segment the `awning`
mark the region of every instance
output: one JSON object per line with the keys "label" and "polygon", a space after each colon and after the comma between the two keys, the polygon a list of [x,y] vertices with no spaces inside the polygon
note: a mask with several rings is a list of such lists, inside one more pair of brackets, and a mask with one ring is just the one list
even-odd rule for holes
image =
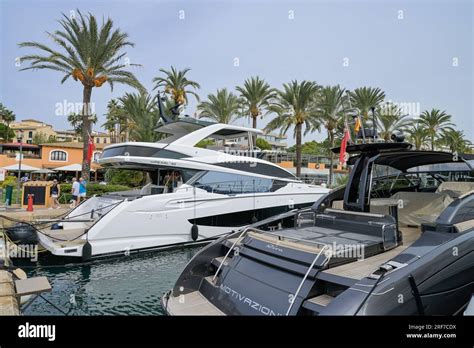
{"label": "awning", "polygon": [[[55,168],[53,169],[56,171],[67,171],[78,172],[82,171],[82,165],[80,164],[72,164],[64,166]],[[91,171],[94,171],[92,168]]]}
{"label": "awning", "polygon": [[40,170],[36,170],[31,173],[36,174],[48,174],[55,173],[55,171],[54,170],[46,169],[38,169]]}
{"label": "awning", "polygon": [[[22,164],[21,167],[21,171],[25,171],[26,172],[40,170],[40,168],[35,167],[27,165],[28,164]],[[19,171],[19,163],[17,163],[12,165],[4,167],[2,168],[8,171]]]}

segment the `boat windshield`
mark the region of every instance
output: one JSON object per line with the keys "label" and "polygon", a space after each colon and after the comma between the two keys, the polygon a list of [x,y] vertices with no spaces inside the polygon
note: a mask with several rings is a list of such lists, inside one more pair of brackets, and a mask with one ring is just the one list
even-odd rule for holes
{"label": "boat windshield", "polygon": [[439,164],[429,165],[411,168],[406,172],[402,172],[394,168],[387,166],[375,165],[371,190],[371,197],[386,197],[401,191],[426,192],[435,192],[439,190],[440,185],[446,182],[474,182],[474,178],[473,173],[465,163],[445,163]]}
{"label": "boat windshield", "polygon": [[235,174],[213,171],[207,171],[198,174],[187,183],[193,186],[213,193],[226,194],[236,194],[253,193],[272,192],[287,185],[288,183],[284,181],[277,180],[246,175]]}

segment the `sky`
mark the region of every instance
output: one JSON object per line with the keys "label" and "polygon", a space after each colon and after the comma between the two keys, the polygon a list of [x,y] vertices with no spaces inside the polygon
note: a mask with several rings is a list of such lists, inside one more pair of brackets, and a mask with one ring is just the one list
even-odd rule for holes
{"label": "sky", "polygon": [[[60,85],[62,74],[54,71],[19,71],[26,63],[18,67],[18,57],[35,51],[18,47],[18,42],[35,41],[55,46],[45,33],[59,28],[57,21],[63,13],[71,16],[77,9],[94,14],[97,18],[110,17],[116,26],[128,34],[135,47],[127,49],[127,61],[143,65],[129,68],[150,92],[153,88],[152,78],[158,76],[160,68],[191,68],[188,78],[200,82],[199,94],[202,100],[219,88],[233,89],[248,77],[258,75],[277,88],[292,80],[313,80],[322,85],[338,85],[350,89],[365,86],[379,87],[386,92],[386,99],[404,105],[413,116],[426,109],[439,108],[451,114],[458,129],[464,130],[469,140],[474,141],[473,61],[474,55],[474,3],[468,0],[359,1],[259,0],[202,1],[120,0],[77,1],[61,0],[0,0],[0,102],[15,113],[18,120],[32,118],[49,123],[60,129],[68,129],[67,108],[82,102],[82,85],[71,79]],[[100,88],[94,88],[92,97],[99,120],[95,129],[104,123],[107,101],[133,91],[132,87],[116,85],[113,91],[105,84]],[[196,103],[192,98],[184,113],[195,115]],[[315,133],[304,136],[305,141],[322,139],[323,135]],[[272,117],[268,116],[258,122],[259,128],[264,126]],[[235,122],[241,125],[250,125],[247,118]],[[290,130],[288,144],[294,144]]]}

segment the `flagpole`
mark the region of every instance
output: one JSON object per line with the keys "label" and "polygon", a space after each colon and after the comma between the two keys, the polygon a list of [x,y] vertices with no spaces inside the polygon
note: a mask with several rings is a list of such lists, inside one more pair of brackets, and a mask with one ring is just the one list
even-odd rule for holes
{"label": "flagpole", "polygon": [[[356,118],[358,119],[361,126],[361,132],[364,145],[366,142],[366,138],[365,134],[364,125],[359,115],[357,113]],[[347,91],[347,97],[349,104],[350,109],[352,109],[352,107],[351,105],[349,91]],[[357,141],[357,133],[356,135],[356,143]]]}
{"label": "flagpole", "polygon": [[[348,122],[346,108],[343,100],[342,109],[343,107],[344,125],[344,129],[343,133],[344,133],[340,148],[339,155],[339,162],[342,166],[343,165],[347,162],[346,159],[346,150],[347,144],[349,141],[352,143],[351,135],[350,134],[350,130]],[[349,99],[349,95],[347,95],[348,97]]]}
{"label": "flagpole", "polygon": [[[342,107],[343,105],[344,124],[344,126],[345,130],[349,130],[350,129],[348,123],[347,114],[344,102],[343,101]],[[350,105],[350,101],[349,96],[347,93],[347,98]],[[347,92],[348,94],[348,91]],[[352,139],[351,140],[352,142]]]}

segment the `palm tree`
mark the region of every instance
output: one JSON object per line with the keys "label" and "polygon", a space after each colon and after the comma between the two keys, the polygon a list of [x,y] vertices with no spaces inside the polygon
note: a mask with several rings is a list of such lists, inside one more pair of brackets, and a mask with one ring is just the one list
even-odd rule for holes
{"label": "palm tree", "polygon": [[[244,81],[244,86],[237,86],[236,89],[240,94],[242,105],[244,115],[248,115],[252,120],[252,128],[257,128],[257,119],[260,115],[262,119],[268,112],[268,107],[270,104],[271,100],[275,95],[275,89],[271,88],[269,84],[258,77],[252,77]],[[253,144],[256,144],[255,134]]]}
{"label": "palm tree", "polygon": [[108,102],[107,106],[106,121],[102,126],[112,135],[112,142],[118,143],[124,140],[122,136],[123,132],[127,133],[128,129],[128,121],[122,107],[117,99],[113,99]]}
{"label": "palm tree", "polygon": [[153,142],[157,141],[159,136],[154,130],[158,121],[158,113],[156,109],[156,104],[153,98],[149,94],[145,93],[138,94],[134,93],[126,93],[123,97],[119,98],[120,106],[124,114],[127,119],[130,136],[134,141]]}
{"label": "palm tree", "polygon": [[[318,100],[318,109],[324,125],[327,131],[329,144],[329,148],[333,148],[335,140],[335,133],[337,129],[343,128],[344,122],[344,112],[345,108],[344,105],[345,101],[344,94],[345,90],[338,85],[336,86],[327,86],[321,89],[320,97]],[[331,185],[333,177],[333,165],[334,155],[330,150],[330,163],[328,184]]]}
{"label": "palm tree", "polygon": [[385,97],[385,93],[379,88],[366,87],[362,87],[356,89],[350,93],[351,106],[357,109],[363,117],[366,122],[368,120],[369,112],[372,108],[377,108],[383,101]]}
{"label": "palm tree", "polygon": [[451,129],[446,129],[448,130],[443,131],[441,136],[439,140],[441,144],[447,146],[451,152],[455,152],[459,153],[470,152],[473,143],[466,139],[463,131]]}
{"label": "palm tree", "polygon": [[433,109],[430,111],[426,110],[420,115],[419,122],[426,130],[430,139],[431,149],[433,151],[435,147],[435,142],[437,135],[443,130],[450,129],[453,124],[451,121],[451,115],[447,114],[446,111],[442,111],[438,109]]}
{"label": "palm tree", "polygon": [[0,122],[3,122],[3,118],[6,113],[9,110],[2,104],[4,103],[0,103]]}
{"label": "palm tree", "polygon": [[59,22],[62,29],[47,34],[60,49],[56,50],[38,42],[26,42],[20,43],[19,47],[30,47],[40,50],[41,54],[26,55],[21,58],[21,62],[30,61],[30,66],[19,70],[40,69],[45,69],[58,71],[64,74],[61,83],[63,83],[70,77],[82,84],[83,88],[83,108],[82,112],[83,122],[83,155],[82,176],[89,179],[90,164],[87,160],[88,144],[87,140],[91,131],[90,109],[91,95],[94,87],[98,88],[107,82],[112,90],[115,83],[125,84],[143,91],[143,87],[132,73],[123,69],[138,64],[130,64],[121,61],[127,53],[122,50],[129,46],[135,46],[132,42],[128,41],[128,35],[118,29],[113,30],[113,21],[109,18],[99,26],[95,17],[91,14],[85,16],[78,10],[78,17],[69,17],[63,14]]}
{"label": "palm tree", "polygon": [[116,143],[118,139],[117,118],[118,103],[116,99],[112,99],[108,102],[107,107],[107,111],[105,115],[106,119],[106,121],[102,126],[104,129],[108,131],[111,136],[111,141],[112,143]]}
{"label": "palm tree", "polygon": [[239,98],[231,92],[228,92],[226,88],[218,89],[216,94],[208,94],[208,101],[201,102],[198,106],[197,109],[199,113],[198,118],[208,118],[216,122],[228,124],[232,123],[234,119],[238,116],[240,104]]}
{"label": "palm tree", "polygon": [[[188,103],[188,95],[193,95],[199,103],[199,97],[195,90],[200,88],[200,84],[194,81],[186,79],[186,75],[190,70],[190,68],[186,68],[182,70],[178,70],[171,65],[171,70],[160,69],[159,71],[165,75],[164,77],[156,77],[152,80],[156,84],[154,89],[163,88],[165,93],[171,96],[171,97],[174,102],[174,106],[179,105],[184,105]],[[192,89],[187,89],[190,87]]]}
{"label": "palm tree", "polygon": [[408,135],[408,140],[414,145],[416,150],[420,150],[424,148],[427,144],[428,137],[428,133],[426,129],[417,121],[414,121],[407,125],[408,126],[404,129]]}
{"label": "palm tree", "polygon": [[268,107],[270,112],[275,112],[277,116],[267,124],[265,130],[270,131],[280,128],[282,135],[286,133],[290,127],[294,126],[294,135],[296,139],[296,163],[297,161],[296,174],[299,178],[301,174],[301,162],[302,140],[303,126],[305,126],[305,134],[315,129],[319,129],[320,123],[320,115],[316,107],[316,101],[320,87],[316,82],[310,81],[303,81],[299,83],[295,80],[290,83],[283,85],[283,90],[277,91],[277,101]]}
{"label": "palm tree", "polygon": [[[83,117],[81,114],[71,113],[68,117],[68,122],[70,123],[74,130],[77,135],[83,135]],[[92,114],[89,118],[89,124],[91,125],[96,124],[98,119],[96,114]]]}
{"label": "palm tree", "polygon": [[4,124],[6,125],[5,130],[5,136],[4,138],[7,143],[10,139],[10,127],[11,123],[15,121],[16,117],[16,116],[12,111],[5,108],[6,109],[2,110],[2,114],[1,117]]}
{"label": "palm tree", "polygon": [[384,106],[378,108],[376,113],[377,115],[377,126],[379,130],[379,136],[386,142],[390,141],[392,134],[393,134],[399,131],[404,131],[411,121],[408,117],[408,115],[401,115],[400,109],[396,105],[387,102]]}

